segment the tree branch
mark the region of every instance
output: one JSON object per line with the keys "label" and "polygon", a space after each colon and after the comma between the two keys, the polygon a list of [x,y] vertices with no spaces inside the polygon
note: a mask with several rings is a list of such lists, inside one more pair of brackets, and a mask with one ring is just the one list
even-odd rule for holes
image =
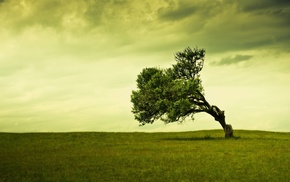
{"label": "tree branch", "polygon": [[200,109],[191,109],[187,111],[184,115],[185,116],[190,114],[193,113],[206,112],[206,110]]}
{"label": "tree branch", "polygon": [[201,98],[201,99],[207,107],[208,109],[212,107],[211,106],[206,100],[203,94],[198,90],[196,90],[196,92]]}

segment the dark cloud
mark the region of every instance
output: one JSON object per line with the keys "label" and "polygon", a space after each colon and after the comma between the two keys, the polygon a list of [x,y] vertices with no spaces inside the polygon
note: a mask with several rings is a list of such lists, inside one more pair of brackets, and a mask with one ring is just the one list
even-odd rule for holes
{"label": "dark cloud", "polygon": [[170,21],[180,20],[184,18],[188,17],[194,14],[198,9],[197,7],[191,6],[182,6],[175,9],[173,10],[169,9],[171,10],[166,10],[162,12],[161,11],[160,17],[162,21],[162,19],[167,20],[172,20]]}
{"label": "dark cloud", "polygon": [[209,3],[205,1],[190,1],[186,0],[188,1],[179,1],[176,3],[169,3],[169,7],[163,8],[159,11],[159,17],[160,21],[165,21],[163,20],[170,21],[177,21],[182,20],[188,18],[199,18],[199,22],[205,22],[213,16],[214,14],[213,12],[217,9],[219,9],[222,4],[220,3],[222,2],[212,1]]}
{"label": "dark cloud", "polygon": [[258,0],[255,0],[251,1],[243,1],[245,2],[241,3],[245,5],[241,8],[245,11],[254,11],[254,12],[258,10],[274,9],[279,8],[284,8],[288,6],[290,6],[290,1],[288,0],[262,0],[264,1]]}
{"label": "dark cloud", "polygon": [[[78,1],[72,1],[68,3],[58,0],[44,1],[34,1],[30,0],[22,1],[8,1],[0,0],[1,4],[0,16],[4,18],[0,19],[1,28],[6,30],[6,32],[20,32],[25,30],[30,27],[37,27],[53,29],[58,33],[66,32],[76,37],[84,36],[95,36],[102,35],[104,42],[112,42],[117,40],[126,44],[140,44],[140,50],[144,50],[145,45],[151,50],[156,51],[179,48],[186,45],[199,46],[206,48],[209,52],[214,53],[260,49],[272,47],[285,51],[290,49],[290,4],[288,0],[282,0],[274,1],[270,0],[236,1],[225,0],[223,1],[196,1],[186,0],[178,1],[162,0],[153,2],[145,0],[144,2],[134,1],[114,0],[110,1],[102,0]],[[11,16],[11,14],[17,14],[17,16]]]}
{"label": "dark cloud", "polygon": [[224,6],[215,7],[215,13],[208,17],[208,26],[203,29],[203,34],[197,38],[204,42],[208,48],[216,52],[221,52],[245,50],[271,48],[278,48],[285,51],[289,51],[290,43],[290,7],[288,1],[269,1],[265,2],[266,5],[262,5],[263,9],[259,5],[265,3],[262,1],[258,1],[249,8],[248,1],[244,2],[240,2],[230,3]]}
{"label": "dark cloud", "polygon": [[238,55],[240,54],[236,55],[233,57],[227,57],[223,58],[219,61],[217,62],[213,62],[212,65],[220,66],[227,65],[237,64],[241,62],[249,61],[253,56],[251,55]]}
{"label": "dark cloud", "polygon": [[267,17],[270,19],[275,18],[274,22],[277,26],[281,26],[286,25],[290,28],[290,1],[288,0],[279,0],[275,1],[271,0],[267,0],[263,1],[250,1],[245,3],[242,7],[242,11],[246,13],[250,13],[256,16],[262,16]]}
{"label": "dark cloud", "polygon": [[[180,37],[178,42],[174,42],[174,44],[179,46],[186,45],[196,45],[204,47],[211,53],[215,53],[247,50],[256,49],[266,49],[270,48],[279,49],[283,51],[289,51],[290,43],[290,6],[288,1],[279,1],[265,0],[265,4],[263,0],[245,1],[193,1],[179,1],[176,3],[171,3],[166,7],[161,9],[158,13],[158,22],[166,28],[171,30],[169,33],[175,34],[176,37]],[[163,23],[167,21],[167,25]]]}
{"label": "dark cloud", "polygon": [[[87,2],[81,1],[72,1],[68,3],[64,1],[57,0],[45,1],[34,1],[28,0],[26,1],[7,1],[7,3],[3,3],[2,10],[1,8],[0,14],[3,19],[1,23],[6,23],[6,27],[10,32],[14,31],[18,33],[30,27],[40,26],[46,28],[50,28],[54,29],[58,31],[75,31],[79,30],[86,31],[90,28],[92,28],[101,24],[103,14],[107,9],[105,8],[110,5],[110,1],[99,1],[95,0]],[[112,2],[112,4],[121,3],[119,2]],[[17,14],[17,16],[11,16],[11,14]],[[0,0],[0,2],[4,2],[4,0]],[[71,30],[72,27],[75,30]]]}

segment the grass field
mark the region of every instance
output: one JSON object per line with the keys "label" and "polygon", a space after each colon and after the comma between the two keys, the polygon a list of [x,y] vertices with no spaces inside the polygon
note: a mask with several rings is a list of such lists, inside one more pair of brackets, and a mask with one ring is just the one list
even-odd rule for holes
{"label": "grass field", "polygon": [[290,133],[280,133],[256,131],[235,131],[236,139],[224,139],[222,130],[173,133],[77,133],[28,133],[22,134],[0,133],[0,181],[248,181],[290,181]]}

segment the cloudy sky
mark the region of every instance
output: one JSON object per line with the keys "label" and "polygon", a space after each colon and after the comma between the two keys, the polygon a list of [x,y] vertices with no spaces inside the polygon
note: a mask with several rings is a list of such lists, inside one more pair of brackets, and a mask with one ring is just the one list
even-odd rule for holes
{"label": "cloudy sky", "polygon": [[130,93],[136,86],[136,77],[144,67],[168,68],[174,63],[174,53],[188,46],[206,49],[205,66],[201,73],[206,96],[209,102],[225,110],[227,122],[233,125],[234,129],[244,129],[282,131],[290,132],[290,0],[247,0],[243,1],[227,0],[114,0],[0,0],[0,132],[47,132],[90,131],[180,131],[206,129],[221,129],[220,125],[209,115],[202,113],[196,115],[195,120],[180,124],[175,123],[166,125],[158,121],[152,125],[140,127],[131,112]]}

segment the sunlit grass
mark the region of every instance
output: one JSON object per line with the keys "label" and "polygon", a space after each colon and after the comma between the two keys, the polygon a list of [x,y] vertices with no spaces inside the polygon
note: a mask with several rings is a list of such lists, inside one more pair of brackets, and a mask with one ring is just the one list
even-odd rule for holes
{"label": "sunlit grass", "polygon": [[10,134],[0,133],[0,181],[285,181],[290,180],[290,133],[279,133],[255,131],[235,131],[236,139],[223,139],[223,131],[217,130],[206,131],[175,133],[52,133]]}

